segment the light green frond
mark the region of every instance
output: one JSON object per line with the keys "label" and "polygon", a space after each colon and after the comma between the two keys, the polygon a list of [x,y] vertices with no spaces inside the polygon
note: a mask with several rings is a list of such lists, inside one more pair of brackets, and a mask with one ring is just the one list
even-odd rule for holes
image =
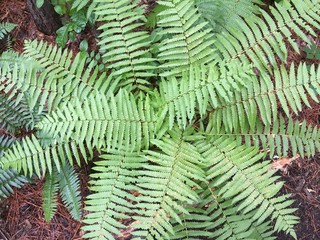
{"label": "light green frond", "polygon": [[148,78],[154,75],[155,61],[149,53],[150,40],[147,32],[140,29],[145,23],[146,21],[142,7],[138,5],[138,1],[122,0],[95,0],[94,2],[98,4],[94,11],[98,21],[102,21],[105,23],[99,28],[103,32],[99,35],[100,41],[99,40],[100,50],[103,54],[104,62],[108,63],[107,67],[115,70],[115,75],[121,75],[123,80],[120,85],[125,86],[132,83],[145,85],[148,84]]}
{"label": "light green frond", "polygon": [[159,50],[158,59],[161,64],[159,67],[163,70],[161,75],[165,76],[176,74],[180,74],[182,71],[187,70],[191,64],[203,64],[211,62],[214,60],[213,47],[213,37],[210,29],[205,27],[208,23],[204,22],[200,22],[201,15],[198,13],[193,0],[180,0],[178,1],[173,0],[169,1],[158,1],[157,3],[168,8],[158,14],[160,19],[158,22],[158,28],[161,29],[160,34],[163,35],[163,39],[159,46]]}
{"label": "light green frond", "polygon": [[85,141],[88,145],[100,148],[105,147],[109,150],[118,146],[124,145],[126,149],[130,149],[141,148],[141,145],[148,146],[150,139],[154,138],[156,128],[155,125],[161,119],[156,119],[154,111],[151,106],[150,100],[148,96],[136,100],[133,95],[121,90],[116,96],[108,98],[102,95],[92,96],[84,102],[77,101],[69,102],[63,109],[54,112],[38,125],[41,131],[51,133],[55,136],[65,140],[72,139],[79,143]]}
{"label": "light green frond", "polygon": [[24,55],[27,59],[35,60],[40,66],[42,72],[35,77],[31,78],[24,82],[32,98],[31,108],[38,102],[40,106],[39,113],[44,107],[48,108],[49,112],[56,108],[60,104],[64,101],[67,101],[74,97],[76,97],[83,100],[87,98],[89,94],[94,95],[101,91],[105,93],[111,81],[107,78],[106,73],[99,73],[99,68],[94,60],[87,64],[87,57],[80,52],[74,56],[72,52],[67,49],[63,50],[57,46],[50,45],[42,41],[28,41],[25,42]]}
{"label": "light green frond", "polygon": [[100,161],[95,162],[95,166],[93,168],[94,173],[90,175],[93,180],[90,182],[92,194],[89,195],[86,201],[86,208],[89,212],[83,221],[87,224],[82,228],[88,232],[85,235],[86,238],[95,239],[115,239],[114,234],[120,234],[119,229],[126,227],[118,220],[130,218],[128,217],[134,213],[135,204],[136,198],[134,194],[139,194],[139,187],[135,184],[139,179],[141,173],[140,169],[146,164],[147,160],[142,157],[140,152],[129,153],[124,150],[112,150],[109,154],[105,153],[100,156]]}
{"label": "light green frond", "polygon": [[221,32],[231,27],[237,27],[239,20],[244,19],[250,18],[254,17],[254,15],[259,13],[260,11],[259,5],[263,5],[261,0],[240,0],[236,1],[232,0],[196,0],[196,4],[202,16],[205,20],[209,22],[214,32]]}
{"label": "light green frond", "polygon": [[273,119],[278,117],[278,106],[280,105],[289,118],[292,112],[298,114],[302,109],[302,105],[310,106],[309,101],[310,98],[317,102],[320,91],[320,67],[316,69],[313,64],[309,69],[305,64],[301,64],[296,67],[292,64],[288,73],[283,65],[278,69],[274,70],[273,76],[263,74],[256,80],[246,83],[246,87],[242,88],[240,92],[235,92],[228,102],[224,99],[220,97],[218,102],[218,106],[211,114],[212,123],[210,127],[214,127],[218,132],[222,125],[227,132],[245,130],[249,124],[250,128],[255,128],[258,117],[260,115],[264,125],[268,126],[272,123]]}
{"label": "light green frond", "polygon": [[72,217],[76,220],[80,221],[81,215],[81,202],[80,187],[80,183],[79,178],[73,167],[68,163],[66,163],[62,166],[60,171],[55,171],[53,175],[55,175],[54,178],[57,179],[57,183],[59,187],[59,189],[60,195],[64,204],[68,209]]}
{"label": "light green frond", "polygon": [[44,213],[44,215],[46,222],[50,222],[54,215],[57,209],[57,197],[58,185],[56,179],[56,174],[47,174],[45,179],[45,183],[43,188],[42,195],[43,199],[42,206]]}
{"label": "light green frond", "polygon": [[[249,84],[252,80],[253,73],[250,66],[241,65],[232,67],[226,66],[222,62],[220,65],[207,67],[205,66],[191,65],[188,71],[184,72],[181,77],[170,76],[160,83],[160,96],[161,100],[155,100],[160,103],[159,107],[161,110],[159,116],[168,115],[169,121],[169,128],[171,129],[176,121],[179,126],[184,128],[195,119],[196,114],[203,116],[207,113],[208,107],[217,108],[219,103],[219,98],[223,98],[226,103],[233,99],[233,94],[243,88],[243,85]],[[243,72],[239,69],[247,69]]]}
{"label": "light green frond", "polygon": [[10,32],[15,28],[16,24],[12,23],[5,22],[1,22],[0,25],[0,39],[4,38],[4,36]]}
{"label": "light green frond", "polygon": [[299,48],[297,43],[291,35],[294,33],[307,43],[311,43],[307,35],[317,36],[312,28],[320,28],[319,20],[320,4],[318,0],[307,0],[303,1],[295,0],[291,1],[282,1],[282,3],[275,3],[275,7],[271,7],[271,15],[261,9],[262,18],[248,18],[243,20],[239,20],[236,27],[231,27],[227,30],[216,36],[215,46],[220,52],[222,59],[231,62],[234,60],[245,63],[250,59],[259,69],[264,70],[270,69],[270,65],[277,66],[276,56],[286,63],[288,52],[284,42],[288,42],[295,51],[299,53]]}
{"label": "light green frond", "polygon": [[144,165],[144,171],[141,173],[145,176],[140,177],[137,185],[142,189],[138,192],[142,195],[137,197],[138,204],[137,205],[139,216],[133,218],[139,222],[133,226],[138,230],[132,235],[145,239],[167,239],[174,234],[173,227],[170,222],[170,218],[182,224],[181,214],[189,214],[185,206],[187,204],[193,204],[199,200],[198,196],[194,189],[200,188],[196,181],[204,180],[204,173],[201,167],[204,164],[203,159],[195,147],[188,143],[181,140],[182,133],[171,132],[171,138],[164,138],[160,140],[151,141],[162,151],[146,151],[146,158],[150,163]]}
{"label": "light green frond", "polygon": [[[255,214],[247,220],[260,224],[270,217],[275,223],[274,231],[278,231],[282,230],[291,235],[296,237],[293,227],[298,221],[297,217],[291,214],[296,210],[289,207],[292,201],[287,200],[288,195],[277,197],[276,195],[282,186],[282,182],[275,182],[278,177],[273,176],[274,171],[270,170],[271,166],[268,161],[259,162],[264,154],[258,154],[258,149],[253,147],[240,146],[230,138],[226,137],[212,138],[209,142],[205,141],[201,142],[197,147],[210,164],[207,173],[207,180],[210,184],[209,189],[218,189],[214,195],[218,196],[222,201],[222,209],[226,209],[233,208],[229,211],[235,212],[231,216],[234,221],[240,221],[236,214],[239,210],[242,214]],[[220,214],[213,211],[213,215],[216,220],[216,226],[211,228],[219,227],[215,234],[215,240],[219,235],[223,240],[224,233],[228,235],[234,233],[234,227],[238,228],[237,232],[241,233],[246,232],[250,224],[242,224],[236,223],[234,226],[230,225],[230,221],[217,221],[220,215],[226,215],[222,210]],[[213,203],[212,207],[217,208]]]}
{"label": "light green frond", "polygon": [[8,150],[4,154],[4,156],[0,159],[0,163],[3,167],[3,169],[11,168],[19,172],[23,171],[25,176],[26,175],[32,176],[33,173],[40,177],[48,170],[52,174],[52,167],[55,166],[60,173],[61,164],[62,166],[68,160],[72,165],[74,160],[75,159],[79,166],[82,157],[86,162],[88,155],[84,145],[80,143],[76,143],[72,141],[66,142],[61,142],[57,143],[56,141],[52,143],[48,146],[42,147],[38,139],[33,135],[30,137],[23,138],[21,143],[17,142]]}
{"label": "light green frond", "polygon": [[218,133],[213,130],[208,134],[212,136],[227,136],[235,140],[239,143],[245,142],[249,146],[255,145],[260,147],[264,150],[265,154],[269,154],[272,158],[276,153],[279,156],[286,156],[291,155],[295,157],[299,154],[301,156],[305,156],[309,157],[313,156],[320,151],[320,129],[316,126],[308,125],[305,120],[304,122],[294,121],[291,117],[286,120],[281,115],[278,119],[274,119],[271,126],[264,126],[259,119],[254,128],[241,129],[241,131],[227,132],[222,130]]}

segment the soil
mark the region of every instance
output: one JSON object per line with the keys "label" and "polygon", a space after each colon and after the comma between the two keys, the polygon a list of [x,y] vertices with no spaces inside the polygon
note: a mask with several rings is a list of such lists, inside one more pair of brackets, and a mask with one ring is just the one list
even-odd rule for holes
{"label": "soil", "polygon": [[[20,189],[16,189],[13,195],[0,203],[0,239],[62,239],[71,240],[82,239],[83,233],[80,229],[81,225],[79,222],[73,220],[59,198],[57,212],[51,223],[46,223],[43,216],[43,212],[41,207],[42,199],[41,193],[43,186],[43,181],[39,180],[27,185]],[[300,223],[295,227],[299,240],[320,240],[320,234],[320,156],[318,155],[310,159],[304,158],[299,158],[286,167],[285,171],[279,171],[282,180],[285,181],[283,193],[291,193],[294,200],[294,207],[298,208],[296,215],[300,217]],[[52,43],[55,41],[55,36],[48,36],[38,31],[28,11],[24,0],[0,0],[0,21],[17,23],[17,26],[11,35],[13,40],[13,49],[22,53],[24,40],[29,39],[43,40]],[[306,119],[308,123],[320,126],[320,108],[319,104],[312,102],[312,109],[305,107],[296,119]],[[86,29],[82,34],[78,35],[76,42],[69,42],[67,47],[77,52],[79,43],[84,38],[89,39],[90,48],[96,50],[95,33],[90,29]],[[83,198],[88,194],[87,182],[88,174],[87,169],[83,168],[78,170],[81,181],[81,190]],[[297,54],[290,50],[289,58],[289,62],[306,61],[304,62],[319,64],[319,60],[312,62],[306,58],[306,54]],[[117,239],[130,239],[130,229],[128,228],[123,232],[123,236]],[[278,239],[283,240],[292,239],[292,238],[279,232]],[[155,1],[140,1],[146,2],[153,6]]]}

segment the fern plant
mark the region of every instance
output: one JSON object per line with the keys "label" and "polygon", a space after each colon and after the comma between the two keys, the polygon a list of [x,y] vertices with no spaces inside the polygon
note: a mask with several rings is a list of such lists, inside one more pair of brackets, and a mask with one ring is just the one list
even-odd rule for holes
{"label": "fern plant", "polygon": [[[9,139],[4,136],[0,142],[4,152],[0,159],[2,171],[14,171],[29,177],[45,177],[44,198],[43,204],[45,217],[48,221],[54,216],[58,191],[74,218],[83,220],[84,237],[90,239],[115,239],[124,227],[122,219],[129,219],[133,230],[131,239],[275,239],[274,234],[281,230],[297,239],[294,227],[298,222],[290,196],[278,194],[284,183],[279,181],[268,159],[276,153],[282,156],[295,155],[312,156],[320,149],[319,128],[292,120],[305,106],[310,106],[310,100],[318,102],[320,89],[320,68],[300,62],[285,68],[288,53],[284,42],[300,51],[293,34],[308,43],[319,27],[320,0],[294,0],[277,3],[267,11],[263,10],[261,1],[179,0],[157,1],[157,6],[152,18],[145,17],[141,2],[128,0],[97,0],[80,2],[75,0],[72,6],[80,9],[88,3],[102,31],[98,39],[102,60],[82,53],[75,54],[68,50],[39,41],[26,41],[22,55],[7,53],[0,58],[0,90],[2,95],[0,112],[1,126],[14,137],[22,127],[32,129],[31,134],[8,145]],[[89,184],[90,193],[85,200],[85,208],[89,213],[83,217],[80,204],[79,181],[74,170],[75,165],[81,165],[94,161]]]}

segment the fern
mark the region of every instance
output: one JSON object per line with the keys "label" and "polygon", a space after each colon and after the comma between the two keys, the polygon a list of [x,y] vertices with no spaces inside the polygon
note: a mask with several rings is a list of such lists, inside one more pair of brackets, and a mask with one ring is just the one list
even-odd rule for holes
{"label": "fern", "polygon": [[277,118],[278,112],[277,114],[278,103],[289,118],[291,112],[298,114],[302,109],[303,104],[310,106],[308,98],[318,102],[317,94],[319,94],[319,75],[320,71],[313,65],[308,69],[305,64],[300,64],[297,68],[292,64],[289,72],[282,66],[274,71],[273,77],[274,79],[274,83],[269,75],[262,74],[258,81],[254,81],[248,82],[246,88],[239,93],[235,92],[228,102],[224,98],[219,98],[220,102],[218,104],[219,106],[211,113],[218,130],[222,125],[228,131],[243,129],[248,125],[252,128],[254,128],[257,121],[258,111],[261,116],[263,122],[266,126],[270,126],[273,118]]}
{"label": "fern", "polygon": [[79,221],[81,217],[81,212],[80,210],[81,206],[80,185],[79,179],[73,167],[68,164],[68,163],[63,166],[62,167],[60,173],[56,172],[55,173],[59,187],[60,191],[60,194],[65,205],[69,210],[73,218]]}
{"label": "fern", "polygon": [[260,12],[259,5],[262,5],[262,1],[258,0],[242,0],[238,1],[226,0],[196,0],[196,4],[201,14],[210,24],[214,32],[218,32],[219,33],[231,27],[236,27],[242,19],[253,17]]}
{"label": "fern", "polygon": [[305,41],[311,43],[306,33],[317,36],[312,27],[319,28],[319,17],[320,5],[318,0],[309,0],[305,1],[286,1],[282,4],[276,4],[275,8],[271,7],[272,16],[262,10],[260,11],[264,19],[244,20],[239,20],[237,27],[231,26],[227,31],[223,32],[216,37],[215,47],[218,49],[224,60],[246,62],[250,59],[260,69],[269,69],[268,64],[276,67],[276,56],[280,57],[281,60],[286,61],[288,53],[284,44],[280,44],[286,39],[295,51],[299,53],[298,45],[292,37],[292,31]]}
{"label": "fern", "polygon": [[6,35],[10,32],[15,28],[16,24],[10,23],[0,23],[0,39],[3,39],[5,35]]}
{"label": "fern", "polygon": [[[319,128],[293,118],[313,101],[318,102],[320,68],[304,63],[287,64],[288,46],[299,52],[295,35],[308,44],[319,28],[319,0],[283,1],[266,11],[261,8],[262,1],[180,0],[157,1],[157,7],[151,18],[138,1],[120,0],[106,0],[82,1],[74,0],[72,10],[86,10],[99,24],[98,55],[74,52],[40,41],[26,41],[24,51],[21,55],[8,51],[0,56],[0,126],[5,134],[0,139],[0,194],[9,195],[13,186],[20,186],[25,180],[18,175],[46,178],[43,207],[46,221],[52,219],[57,208],[56,199],[58,192],[74,218],[81,221],[82,217],[79,180],[73,166],[87,164],[92,158],[94,162],[90,178],[90,193],[85,202],[85,208],[89,213],[83,217],[85,239],[115,239],[125,227],[124,221],[132,225],[132,239],[273,239],[276,232],[283,231],[295,238],[294,226],[298,223],[289,195],[278,195],[283,184],[270,168],[272,164],[265,158],[276,154],[283,156],[291,155],[314,156],[320,149]],[[14,135],[27,128],[33,133],[15,140]]]}
{"label": "fern", "polygon": [[48,222],[50,222],[54,215],[57,209],[57,202],[56,198],[57,198],[58,185],[55,176],[56,178],[55,174],[47,174],[46,177],[45,182],[42,193],[43,197],[43,200],[42,205],[44,213],[45,219]]}
{"label": "fern", "polygon": [[197,12],[197,8],[194,6],[193,1],[183,0],[178,1],[158,1],[158,4],[168,7],[163,11],[161,11],[158,15],[160,19],[157,26],[161,29],[160,33],[166,37],[160,44],[158,58],[161,64],[159,68],[164,69],[162,75],[165,76],[175,74],[185,70],[192,64],[200,64],[212,62],[214,60],[213,49],[211,48],[213,44],[212,36],[210,28],[204,28],[208,24],[205,22],[195,25],[195,23],[199,22],[200,16]]}
{"label": "fern", "polygon": [[95,0],[94,3],[102,3],[96,7],[95,12],[98,21],[108,21],[99,28],[103,31],[99,36],[101,40],[99,41],[100,49],[103,53],[103,58],[105,62],[109,63],[107,67],[115,70],[115,75],[119,75],[123,76],[125,81],[121,82],[121,86],[125,86],[131,83],[141,84],[143,85],[148,84],[147,78],[154,75],[153,71],[155,68],[154,60],[148,53],[150,42],[149,36],[146,31],[136,31],[139,27],[143,26],[146,21],[141,7],[138,7],[136,1],[130,2],[126,0],[114,1],[116,0]]}

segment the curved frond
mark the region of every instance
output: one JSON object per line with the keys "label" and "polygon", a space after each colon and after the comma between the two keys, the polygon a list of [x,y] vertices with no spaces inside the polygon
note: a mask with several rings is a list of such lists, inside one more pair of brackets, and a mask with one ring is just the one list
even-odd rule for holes
{"label": "curved frond", "polygon": [[9,197],[13,192],[13,187],[18,188],[22,187],[24,184],[28,182],[27,178],[23,176],[18,174],[15,170],[10,169],[4,170],[0,168],[0,199],[4,197]]}
{"label": "curved frond", "polygon": [[289,43],[295,51],[299,53],[299,48],[291,33],[294,33],[307,43],[311,43],[307,35],[317,36],[313,28],[320,28],[319,20],[320,4],[318,0],[307,0],[303,1],[295,0],[290,1],[284,1],[280,3],[275,3],[275,7],[271,7],[271,15],[261,9],[263,19],[258,17],[239,20],[236,27],[232,27],[216,36],[215,46],[219,51],[221,58],[231,63],[233,60],[245,63],[250,59],[255,66],[264,71],[270,69],[270,65],[277,66],[276,56],[280,58],[282,61],[286,62],[288,51],[284,43],[285,41]]}
{"label": "curved frond", "polygon": [[12,23],[5,22],[1,22],[0,25],[0,39],[4,38],[4,36],[10,32],[15,28],[16,24]]}

